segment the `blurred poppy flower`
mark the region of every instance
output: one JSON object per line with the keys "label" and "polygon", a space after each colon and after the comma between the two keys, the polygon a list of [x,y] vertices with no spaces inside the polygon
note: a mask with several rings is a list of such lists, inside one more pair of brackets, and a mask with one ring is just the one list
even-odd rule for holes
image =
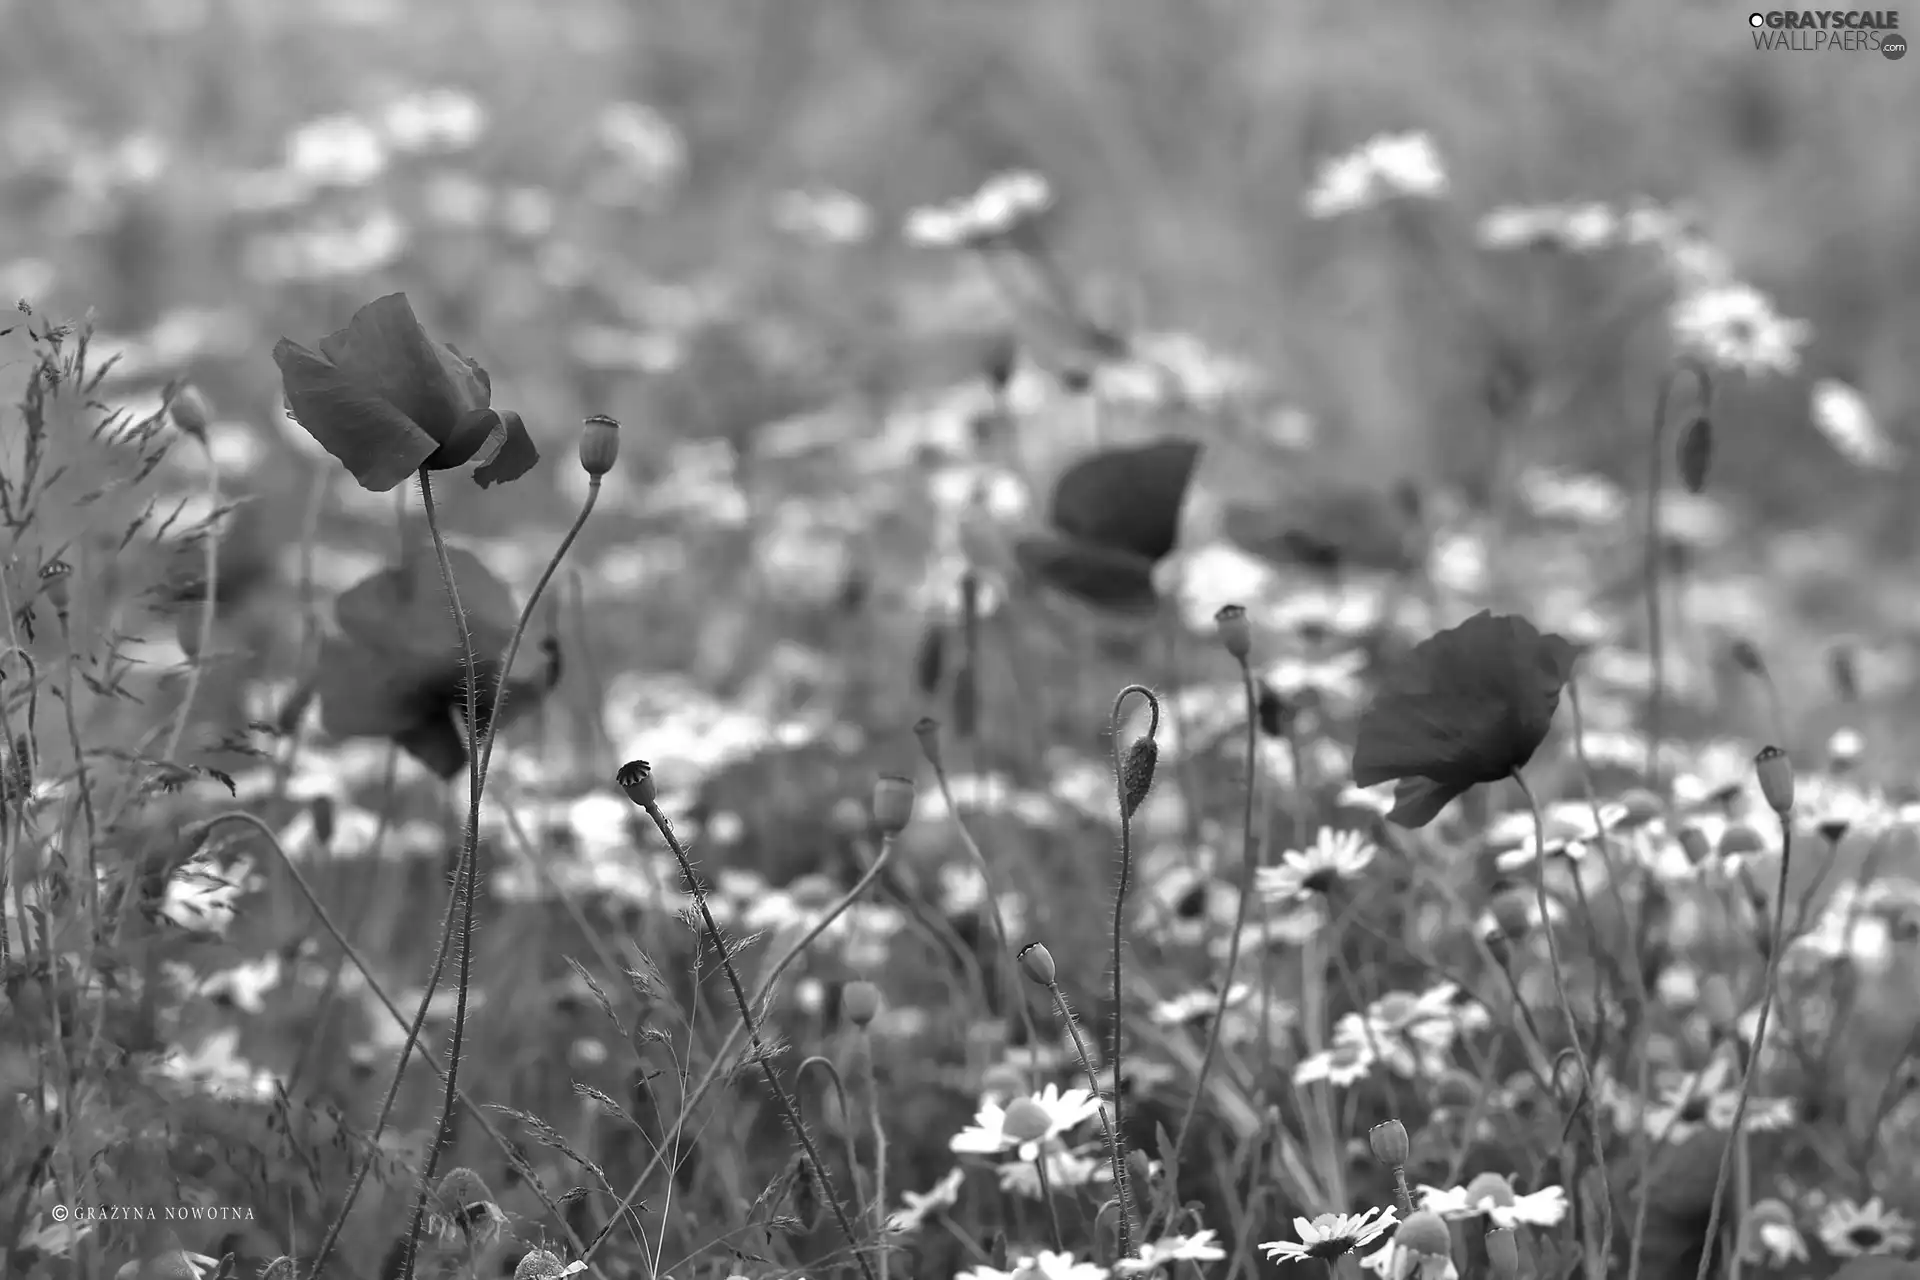
{"label": "blurred poppy flower", "polygon": [[481,458],[473,477],[482,487],[519,478],[538,461],[538,453],[519,415],[490,408],[491,387],[488,372],[450,346],[431,341],[402,292],[378,299],[355,312],[347,327],[322,338],[318,354],[283,337],[273,349],[292,417],[370,491],[389,491],[421,469],[450,469]]}
{"label": "blurred poppy flower", "polygon": [[1528,762],[1548,732],[1576,653],[1573,644],[1558,635],[1540,633],[1523,617],[1482,612],[1421,642],[1398,664],[1390,668],[1360,723],[1352,767],[1354,782],[1362,788],[1397,782],[1390,820],[1409,829],[1425,826],[1450,802],[1478,784],[1504,779]]}
{"label": "blurred poppy flower", "polygon": [[1403,484],[1390,492],[1367,487],[1332,484],[1322,480],[1270,501],[1229,503],[1222,512],[1223,533],[1236,545],[1275,564],[1300,567],[1331,575],[1346,567],[1404,573],[1419,565],[1425,553],[1421,494],[1411,484]]}
{"label": "blurred poppy flower", "polygon": [[1192,440],[1166,439],[1150,443],[1100,451],[1073,464],[1057,480],[1050,502],[1048,531],[1020,539],[1013,550],[1023,570],[1036,580],[1104,611],[1137,616],[1153,613],[1160,598],[1152,580],[1153,568],[1171,553],[1178,531],[1181,510],[1201,448]]}
{"label": "blurred poppy flower", "polygon": [[[334,736],[388,738],[443,779],[450,779],[467,766],[465,660],[436,564],[430,556],[415,555],[404,565],[372,574],[340,594],[334,609],[340,633],[324,639],[315,680],[323,728]],[[501,663],[518,614],[510,592],[471,553],[451,548],[448,553],[475,652],[482,728],[491,720]],[[541,645],[546,661],[542,673],[509,683],[503,726],[531,709],[561,678],[558,644],[547,638]]]}

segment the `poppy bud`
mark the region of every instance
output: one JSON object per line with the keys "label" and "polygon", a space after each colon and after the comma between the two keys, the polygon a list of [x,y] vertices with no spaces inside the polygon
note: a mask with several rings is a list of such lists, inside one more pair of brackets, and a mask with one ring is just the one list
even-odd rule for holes
{"label": "poppy bud", "polygon": [[1393,1238],[1395,1247],[1423,1257],[1446,1257],[1450,1255],[1452,1243],[1451,1234],[1444,1220],[1431,1211],[1421,1210],[1412,1214],[1402,1222]]}
{"label": "poppy bud", "polygon": [[554,1280],[575,1273],[552,1252],[536,1248],[523,1256],[517,1265],[513,1274],[513,1280]]}
{"label": "poppy bud", "polygon": [[1152,738],[1143,736],[1132,744],[1123,761],[1121,773],[1122,815],[1130,820],[1149,794],[1157,761],[1157,744]]}
{"label": "poppy bud", "polygon": [[1683,430],[1677,448],[1677,463],[1683,484],[1689,493],[1697,495],[1704,490],[1713,450],[1713,435],[1710,420],[1703,415],[1692,418]]}
{"label": "poppy bud", "polygon": [[1519,1272],[1519,1256],[1515,1230],[1510,1227],[1489,1230],[1484,1237],[1490,1275],[1496,1280],[1517,1280]]}
{"label": "poppy bud", "polygon": [[643,809],[652,809],[657,801],[657,790],[650,763],[644,760],[634,760],[623,765],[616,774],[616,780],[632,802]]}
{"label": "poppy bud", "polygon": [[945,667],[946,629],[936,622],[929,625],[922,634],[915,653],[914,668],[915,686],[923,696],[930,696],[938,689]]}
{"label": "poppy bud", "polygon": [[322,795],[316,797],[310,802],[309,811],[314,830],[314,836],[317,846],[323,850],[330,849],[336,830],[336,806],[332,796]]}
{"label": "poppy bud", "polygon": [[297,1280],[294,1263],[291,1258],[283,1255],[273,1259],[260,1271],[259,1280]]}
{"label": "poppy bud", "polygon": [[169,415],[177,430],[205,445],[211,418],[210,406],[204,396],[192,383],[183,383],[177,388],[168,404]]}
{"label": "poppy bud", "polygon": [[870,981],[856,980],[846,984],[841,994],[841,1005],[849,1021],[857,1028],[864,1030],[879,1013],[881,1005],[881,995],[877,986]]}
{"label": "poppy bud", "polygon": [[1500,928],[1496,927],[1486,931],[1483,937],[1483,942],[1496,965],[1505,970],[1511,958],[1512,948],[1510,940]]}
{"label": "poppy bud", "polygon": [[595,480],[607,474],[614,466],[619,452],[619,423],[609,415],[594,414],[584,419],[579,441],[579,458],[584,471]]}
{"label": "poppy bud", "polygon": [[1226,651],[1237,661],[1243,663],[1249,658],[1251,640],[1250,627],[1244,607],[1236,604],[1229,604],[1220,608],[1215,615],[1216,633]]}
{"label": "poppy bud", "polygon": [[1734,638],[1730,643],[1728,649],[1728,657],[1739,669],[1748,674],[1756,676],[1764,676],[1767,672],[1765,662],[1757,647],[1750,641],[1744,638]]}
{"label": "poppy bud", "polygon": [[915,722],[913,731],[920,745],[923,755],[936,770],[940,768],[942,763],[939,721],[929,716],[924,716]]}
{"label": "poppy bud", "polygon": [[884,835],[898,835],[907,825],[911,817],[915,794],[914,783],[909,779],[896,775],[882,775],[875,781],[872,797],[872,815],[875,826]]}
{"label": "poppy bud", "polygon": [[1390,1170],[1404,1168],[1409,1157],[1409,1139],[1403,1124],[1396,1118],[1374,1126],[1368,1133],[1368,1143],[1374,1158]]}
{"label": "poppy bud", "polygon": [[1791,762],[1785,752],[1769,744],[1755,756],[1755,764],[1763,796],[1775,813],[1783,817],[1789,814],[1793,808],[1795,795],[1795,780]]}
{"label": "poppy bud", "polygon": [[1152,1162],[1144,1151],[1136,1147],[1129,1149],[1125,1162],[1129,1178],[1136,1186],[1145,1187],[1152,1181]]}
{"label": "poppy bud", "polygon": [[57,614],[64,622],[70,607],[70,590],[71,566],[62,560],[56,559],[45,564],[39,571],[41,589],[55,608]]}
{"label": "poppy bud", "polygon": [[1003,1114],[1002,1131],[1008,1138],[1020,1143],[1037,1141],[1047,1136],[1053,1129],[1052,1120],[1047,1111],[1029,1096],[1021,1096],[1013,1099],[1008,1103]]}
{"label": "poppy bud", "polygon": [[1035,942],[1024,946],[1017,954],[1017,959],[1026,976],[1039,985],[1050,987],[1055,983],[1057,974],[1055,962],[1049,951],[1043,943]]}

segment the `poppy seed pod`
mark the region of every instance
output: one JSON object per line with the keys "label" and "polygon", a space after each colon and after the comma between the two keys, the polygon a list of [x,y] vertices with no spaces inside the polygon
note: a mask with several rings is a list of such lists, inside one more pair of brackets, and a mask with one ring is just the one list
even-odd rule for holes
{"label": "poppy seed pod", "polygon": [[857,1028],[864,1030],[879,1013],[881,1006],[881,993],[874,983],[864,980],[856,980],[846,984],[841,993],[841,1005],[849,1021]]}
{"label": "poppy seed pod", "polygon": [[1423,1257],[1446,1257],[1450,1255],[1452,1243],[1451,1234],[1444,1220],[1437,1214],[1427,1210],[1419,1210],[1408,1217],[1401,1223],[1392,1240],[1395,1247]]}
{"label": "poppy seed pod", "polygon": [[1043,943],[1034,942],[1028,944],[1017,953],[1017,959],[1025,975],[1036,984],[1050,987],[1056,982],[1057,972],[1055,962],[1049,951]]}
{"label": "poppy seed pod", "polygon": [[930,716],[924,716],[915,722],[913,731],[918,741],[923,755],[936,770],[940,768],[942,763],[940,729],[939,721]]}
{"label": "poppy seed pod", "polygon": [[1229,604],[1220,608],[1215,615],[1216,633],[1226,651],[1237,661],[1244,663],[1250,654],[1251,637],[1250,628],[1245,608],[1236,604]]}
{"label": "poppy seed pod", "polygon": [[876,828],[885,835],[898,835],[908,824],[911,818],[915,795],[914,783],[908,778],[897,775],[882,775],[875,780],[872,796],[872,817]]}
{"label": "poppy seed pod", "polygon": [[1755,765],[1763,796],[1775,813],[1783,817],[1791,813],[1795,798],[1795,779],[1790,759],[1785,752],[1774,746],[1768,745],[1755,756]]}
{"label": "poppy seed pod", "polygon": [[1013,1099],[1008,1103],[1003,1114],[1002,1131],[1008,1137],[1019,1143],[1039,1141],[1052,1131],[1053,1121],[1045,1108],[1028,1096],[1021,1096]]}
{"label": "poppy seed pod", "polygon": [[1519,1255],[1516,1234],[1512,1227],[1489,1230],[1484,1237],[1490,1275],[1496,1280],[1517,1280],[1519,1272]]}
{"label": "poppy seed pod", "polygon": [[1121,776],[1122,808],[1124,817],[1131,819],[1149,794],[1154,776],[1158,751],[1157,744],[1152,738],[1143,736],[1131,745],[1122,763]]}
{"label": "poppy seed pod", "polygon": [[579,440],[579,459],[584,471],[595,480],[611,471],[617,461],[620,439],[618,421],[608,415],[596,414],[584,418]]}
{"label": "poppy seed pod", "polygon": [[1396,1118],[1374,1126],[1368,1133],[1369,1147],[1375,1159],[1389,1169],[1403,1169],[1409,1157],[1409,1139],[1403,1123]]}
{"label": "poppy seed pod", "polygon": [[70,590],[71,566],[62,560],[56,559],[45,564],[39,571],[41,590],[47,597],[58,615],[63,619],[68,615],[71,599]]}
{"label": "poppy seed pod", "polygon": [[204,395],[192,383],[184,383],[178,387],[168,405],[169,416],[176,428],[186,435],[204,444],[211,421],[211,409]]}
{"label": "poppy seed pod", "polygon": [[620,767],[616,775],[616,780],[632,802],[643,809],[651,809],[657,803],[657,790],[650,763],[644,760],[633,760]]}

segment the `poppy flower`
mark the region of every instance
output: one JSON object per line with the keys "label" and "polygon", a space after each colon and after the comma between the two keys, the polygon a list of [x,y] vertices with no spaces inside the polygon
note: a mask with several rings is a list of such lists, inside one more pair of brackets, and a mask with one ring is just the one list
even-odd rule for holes
{"label": "poppy flower", "polygon": [[1482,612],[1421,642],[1389,672],[1361,720],[1352,768],[1354,783],[1362,788],[1397,782],[1390,820],[1409,829],[1425,826],[1451,801],[1477,785],[1506,778],[1528,762],[1548,732],[1576,653],[1573,644],[1558,635],[1540,633],[1523,617]]}
{"label": "poppy flower", "polygon": [[[334,605],[339,634],[324,638],[315,679],[323,729],[336,736],[388,738],[441,778],[450,779],[467,767],[465,658],[434,558],[416,554],[401,566],[374,573],[343,592]],[[509,591],[468,551],[448,550],[475,654],[482,728],[491,720],[500,668],[518,613]],[[503,726],[532,708],[559,681],[560,663],[557,643],[544,640],[545,670],[509,684]]]}
{"label": "poppy flower", "polygon": [[1165,439],[1141,445],[1102,450],[1075,463],[1059,477],[1052,492],[1048,531],[1020,539],[1013,550],[1023,570],[1034,579],[1097,608],[1122,615],[1141,616],[1155,612],[1160,599],[1151,577],[1155,566],[1171,553],[1177,536],[1181,510],[1200,453],[1199,443],[1189,440]]}
{"label": "poppy flower", "polygon": [[1332,574],[1347,567],[1405,573],[1416,566],[1424,553],[1420,493],[1406,483],[1391,492],[1362,487],[1318,484],[1274,501],[1230,503],[1222,511],[1223,533],[1238,547],[1273,563]]}
{"label": "poppy flower", "polygon": [[516,479],[532,468],[539,455],[518,413],[493,409],[488,372],[449,345],[434,343],[416,318],[404,293],[382,297],[356,311],[346,327],[322,338],[318,353],[282,337],[273,350],[291,416],[371,492],[389,491],[421,469],[453,469],[481,457],[473,475],[480,487]]}

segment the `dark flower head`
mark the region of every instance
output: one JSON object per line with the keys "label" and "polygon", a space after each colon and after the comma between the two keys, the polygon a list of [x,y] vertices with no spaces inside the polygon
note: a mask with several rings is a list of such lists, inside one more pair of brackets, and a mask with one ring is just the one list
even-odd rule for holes
{"label": "dark flower head", "polygon": [[1037,581],[1103,611],[1124,616],[1150,616],[1160,605],[1153,579],[1153,568],[1172,553],[1178,534],[1181,511],[1201,452],[1197,442],[1169,437],[1141,445],[1110,448],[1080,459],[1062,473],[1053,487],[1046,529],[1015,542],[1015,555],[1023,570]]}
{"label": "dark flower head", "polygon": [[[315,680],[323,727],[335,736],[388,738],[442,778],[451,778],[465,768],[469,757],[465,732],[466,666],[459,636],[436,564],[431,556],[414,555],[402,566],[374,573],[343,592],[334,605],[339,634],[324,639]],[[481,728],[493,720],[495,688],[518,613],[510,592],[471,553],[451,548],[448,553],[476,658]],[[509,683],[502,725],[531,709],[560,678],[559,646],[546,640],[544,672]]]}
{"label": "dark flower head", "polygon": [[1525,618],[1482,611],[1459,625],[1427,638],[1387,674],[1361,721],[1353,761],[1353,780],[1362,787],[1398,782],[1390,821],[1412,829],[1426,825],[1450,802],[1476,785],[1505,778],[1529,762],[1548,732],[1576,653],[1573,644],[1556,634],[1541,635]]}
{"label": "dark flower head", "polygon": [[450,346],[433,342],[417,320],[404,293],[380,298],[355,312],[347,327],[322,338],[318,354],[283,337],[273,349],[291,415],[368,490],[382,493],[404,482],[421,468],[448,469],[482,458],[473,476],[482,487],[519,478],[538,461],[538,453],[519,415],[490,408],[491,387],[488,372]]}

